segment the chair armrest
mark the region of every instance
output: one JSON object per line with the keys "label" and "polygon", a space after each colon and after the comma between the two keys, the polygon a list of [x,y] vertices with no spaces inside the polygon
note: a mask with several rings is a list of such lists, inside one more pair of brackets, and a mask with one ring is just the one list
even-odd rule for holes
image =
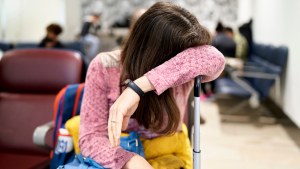
{"label": "chair armrest", "polygon": [[247,65],[256,66],[257,64],[253,62],[248,61],[244,61],[244,63],[242,64]]}
{"label": "chair armrest", "polygon": [[[244,69],[252,69],[252,70],[255,70],[255,72],[264,71],[264,67],[260,67],[261,66],[245,65],[243,66]],[[247,72],[248,70],[246,70]],[[245,70],[244,71],[245,71]]]}
{"label": "chair armrest", "polygon": [[49,130],[53,129],[54,125],[54,123],[55,122],[51,121],[49,122],[37,127],[34,131],[33,136],[33,140],[34,144],[35,144],[44,148],[49,151],[51,151],[51,147],[46,144],[45,139],[46,135]]}
{"label": "chair armrest", "polygon": [[274,79],[279,78],[279,75],[277,74],[266,73],[260,72],[252,72],[248,71],[244,72],[233,71],[231,75],[242,77],[258,78],[267,79]]}

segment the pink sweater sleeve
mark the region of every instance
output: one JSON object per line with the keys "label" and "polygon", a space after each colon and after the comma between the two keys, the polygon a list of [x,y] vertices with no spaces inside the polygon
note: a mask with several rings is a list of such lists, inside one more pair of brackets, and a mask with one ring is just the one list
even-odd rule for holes
{"label": "pink sweater sleeve", "polygon": [[224,68],[225,64],[225,59],[223,55],[215,48],[211,46],[207,45],[189,48],[178,54],[174,57],[161,65],[153,69],[144,75],[151,81],[154,86],[156,90],[155,92],[159,95],[169,88],[174,87],[189,81],[199,75],[202,75],[202,82],[207,82],[211,81],[215,79],[220,75]]}
{"label": "pink sweater sleeve", "polygon": [[104,167],[106,168],[121,169],[134,154],[123,149],[119,146],[112,149],[109,142],[107,129],[109,112],[109,106],[106,91],[107,93],[107,88],[104,73],[106,70],[102,68],[101,62],[99,58],[95,58],[91,63],[88,70],[87,75],[84,93],[81,110],[81,114],[79,136],[79,146],[83,155],[84,156],[89,157],[93,159]]}

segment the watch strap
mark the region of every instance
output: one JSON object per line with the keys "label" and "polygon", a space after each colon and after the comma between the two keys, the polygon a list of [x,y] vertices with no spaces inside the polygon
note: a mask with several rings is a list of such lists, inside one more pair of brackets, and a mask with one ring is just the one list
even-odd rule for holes
{"label": "watch strap", "polygon": [[134,91],[141,97],[145,94],[132,80],[128,79],[125,81],[126,86],[130,87],[133,91]]}

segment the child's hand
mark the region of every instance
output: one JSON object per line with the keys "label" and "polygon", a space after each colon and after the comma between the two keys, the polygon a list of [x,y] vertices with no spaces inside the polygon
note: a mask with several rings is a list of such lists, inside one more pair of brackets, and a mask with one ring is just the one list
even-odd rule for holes
{"label": "child's hand", "polygon": [[[127,87],[124,91],[112,106],[111,106],[109,114],[108,127],[109,140],[112,148],[120,144],[120,140],[121,130],[126,130],[130,118],[133,114],[137,108],[140,100],[140,96],[133,90],[129,87]],[[146,76],[144,76],[140,78],[134,81],[134,82],[139,88],[145,92],[149,91],[154,90],[154,86],[151,83]]]}

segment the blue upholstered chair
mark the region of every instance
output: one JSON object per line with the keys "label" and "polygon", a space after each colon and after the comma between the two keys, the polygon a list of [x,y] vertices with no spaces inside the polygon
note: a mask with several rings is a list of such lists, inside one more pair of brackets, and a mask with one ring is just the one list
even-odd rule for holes
{"label": "blue upholstered chair", "polygon": [[242,72],[236,70],[229,66],[226,66],[225,70],[226,70],[230,77],[231,78],[220,78],[216,80],[216,85],[218,94],[224,94],[233,95],[241,97],[246,99],[224,113],[228,115],[233,114],[250,103],[250,107],[254,108],[258,107],[263,100],[267,97],[272,86],[275,84],[276,94],[276,98],[279,99],[280,97],[280,75],[283,69],[286,64],[288,55],[288,48],[284,46],[277,47],[269,46],[258,44],[253,44],[253,53],[250,53],[249,60],[245,62],[244,71]]}

